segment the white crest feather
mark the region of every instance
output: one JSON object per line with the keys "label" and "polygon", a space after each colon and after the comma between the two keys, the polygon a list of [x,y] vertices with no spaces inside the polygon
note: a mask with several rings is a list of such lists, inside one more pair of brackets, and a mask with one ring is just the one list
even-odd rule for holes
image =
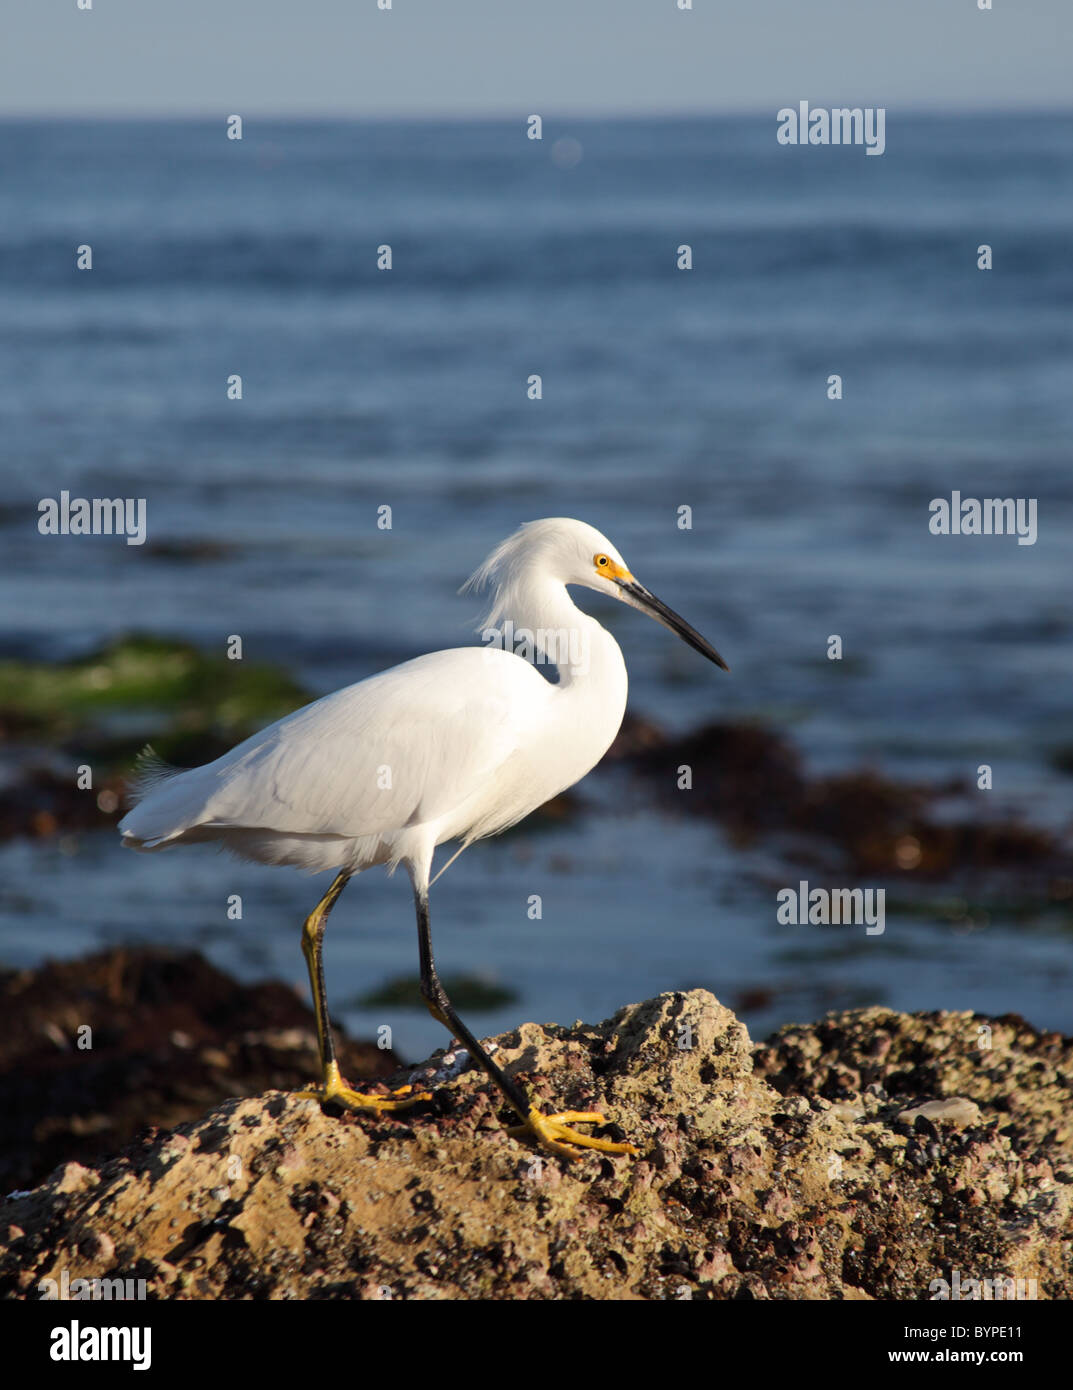
{"label": "white crest feather", "polygon": [[567,518],[543,518],[522,524],[513,534],[497,545],[460,589],[459,594],[478,594],[492,589],[492,603],[482,622],[478,624],[478,631],[496,628],[506,619],[514,616],[527,592],[529,579],[534,572],[553,576],[563,566],[562,562],[566,553],[573,562],[584,552],[591,554],[604,549],[618,561],[618,553],[599,531],[585,523]]}

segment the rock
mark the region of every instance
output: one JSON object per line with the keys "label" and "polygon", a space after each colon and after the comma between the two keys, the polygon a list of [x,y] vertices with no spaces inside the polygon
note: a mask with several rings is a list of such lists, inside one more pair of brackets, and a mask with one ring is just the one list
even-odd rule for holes
{"label": "rock", "polygon": [[[1021,820],[1007,811],[982,815],[964,783],[906,783],[866,767],[829,775],[808,771],[799,749],[785,734],[752,723],[714,722],[676,737],[630,717],[609,753],[646,781],[667,808],[718,819],[736,843],[750,844],[763,837],[792,838],[795,864],[808,860],[818,867],[841,862],[842,871],[864,876],[880,875],[905,887],[921,881],[964,880],[980,890],[982,873],[989,873],[992,889],[1001,883],[1007,896],[1016,890],[1019,901],[1036,905],[1068,901],[1073,889],[1073,838]],[[687,803],[678,789],[678,769],[684,764],[692,768],[693,784]]]}
{"label": "rock", "polygon": [[[317,1077],[318,1064],[312,1011],[289,986],[276,982],[245,986],[223,974],[197,953],[153,948],[117,948],[75,960],[47,963],[35,971],[0,971],[0,1005],[5,1023],[0,1040],[0,1192],[37,1183],[64,1159],[84,1161],[116,1152],[148,1122],[168,1128],[200,1116],[210,1106],[237,1094],[255,1094],[271,1087],[297,1087]],[[376,1078],[396,1071],[400,1059],[372,1045],[356,1043],[337,1033],[341,1064],[355,1077]]]}
{"label": "rock", "polygon": [[934,1122],[942,1122],[961,1128],[978,1123],[981,1117],[980,1109],[975,1103],[964,1097],[957,1096],[944,1100],[930,1101],[903,1111],[897,1116],[901,1122],[913,1125],[918,1116]]}
{"label": "rock", "polygon": [[[471,1067],[419,1108],[394,1116],[339,1114],[280,1091],[228,1100],[172,1133],[151,1132],[74,1183],[69,1167],[7,1202],[0,1253],[0,1296],[31,1297],[44,1278],[144,1278],[152,1298],[565,1299],[923,1299],[932,1280],[997,1276],[1035,1279],[1041,1299],[1073,1296],[1073,1127],[1067,1102],[1073,1077],[1073,1044],[1014,1018],[984,1020],[969,1014],[898,1015],[882,1009],[855,1011],[785,1030],[754,1048],[742,1024],[710,994],[696,989],[627,1006],[605,1023],[565,1028],[528,1024],[497,1039],[499,1064],[529,1089],[545,1111],[600,1108],[611,1137],[628,1136],[641,1151],[634,1159],[587,1152],[573,1164],[545,1154],[504,1131],[511,1118],[483,1075]],[[991,1046],[978,1050],[984,1023]]]}
{"label": "rock", "polygon": [[95,1185],[99,1180],[96,1174],[76,1162],[69,1162],[57,1169],[54,1179],[57,1193],[64,1194],[78,1193],[87,1187]]}

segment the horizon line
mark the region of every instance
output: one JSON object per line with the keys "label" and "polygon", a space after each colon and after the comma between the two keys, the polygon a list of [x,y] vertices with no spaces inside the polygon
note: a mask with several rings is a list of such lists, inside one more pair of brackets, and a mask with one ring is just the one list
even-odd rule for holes
{"label": "horizon line", "polygon": [[[531,112],[520,107],[490,111],[443,111],[427,110],[381,112],[304,109],[285,110],[249,107],[237,112],[201,107],[159,111],[136,109],[81,111],[44,111],[0,107],[0,121],[215,121],[239,113],[244,120],[325,122],[334,121],[399,123],[408,122],[498,122],[527,119]],[[545,120],[659,120],[748,119],[775,114],[785,108],[768,104],[736,107],[652,108],[647,110],[546,108],[539,113]],[[1073,112],[1073,102],[1063,105],[969,105],[943,106],[934,104],[883,106],[884,111],[919,117],[1040,116],[1067,115]],[[824,103],[814,103],[808,98],[796,98],[792,105],[806,99],[814,109],[828,109]],[[865,103],[839,102],[839,106],[858,107]],[[868,103],[875,110],[882,103]]]}

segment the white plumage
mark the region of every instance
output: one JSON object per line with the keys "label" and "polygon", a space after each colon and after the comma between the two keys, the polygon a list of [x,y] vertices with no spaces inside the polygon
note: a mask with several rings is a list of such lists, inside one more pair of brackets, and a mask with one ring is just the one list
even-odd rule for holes
{"label": "white plumage", "polygon": [[[724,664],[708,643],[639,584],[609,541],[591,525],[561,517],[529,523],[497,547],[466,585],[465,590],[492,590],[486,629],[511,632],[557,680],[547,679],[530,661],[500,646],[458,648],[425,655],[326,696],[261,731],[212,763],[184,772],[150,767],[135,791],[137,803],[120,824],[124,844],[144,852],[214,840],[244,858],[316,871],[335,869],[341,874],[317,911],[320,932],[331,904],[351,875],[374,865],[406,865],[427,930],[427,892],[434,848],[450,840],[464,846],[508,827],[584,776],[602,757],[620,727],[626,704],[627,674],[620,649],[607,630],[575,606],[565,586],[575,584],[601,591],[653,615],[713,661]],[[435,977],[429,942],[422,955],[423,986],[433,1011],[473,1048],[482,1051],[454,1014]],[[518,1110],[518,1096],[482,1052],[479,1059]],[[332,1054],[317,1007],[328,1094]]]}
{"label": "white plumage", "polygon": [[626,568],[605,537],[579,522],[533,522],[497,548],[464,588],[495,587],[486,631],[511,619],[515,633],[567,632],[564,645],[588,660],[558,668],[559,682],[553,685],[527,660],[498,646],[458,648],[425,655],[322,698],[259,732],[210,765],[155,779],[119,827],[128,846],[146,851],[211,839],[244,857],[316,871],[334,868],[360,869],[405,860],[417,869],[440,842],[457,839],[467,843],[506,828],[584,776],[601,757],[617,732],[626,704],[627,677],[620,651],[610,634],[573,604],[564,584],[586,581],[598,552]]}
{"label": "white plumage", "polygon": [[519,752],[518,714],[542,696],[545,683],[533,667],[501,651],[501,663],[475,647],[425,655],[320,699],[246,740],[217,761],[158,782],[120,825],[126,843],[146,851],[184,842],[218,840],[245,857],[315,871],[346,866],[355,869],[397,860],[416,830],[437,826],[486,792],[502,766]]}

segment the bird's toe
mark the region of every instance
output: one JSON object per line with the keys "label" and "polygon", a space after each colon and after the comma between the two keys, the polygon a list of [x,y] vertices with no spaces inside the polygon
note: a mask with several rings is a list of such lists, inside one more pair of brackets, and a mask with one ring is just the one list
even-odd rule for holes
{"label": "bird's toe", "polygon": [[580,1123],[603,1125],[608,1122],[601,1112],[561,1112],[546,1116],[534,1108],[530,1112],[525,1125],[514,1127],[508,1132],[517,1137],[527,1135],[536,1139],[540,1146],[560,1156],[573,1160],[582,1156],[580,1150],[587,1148],[610,1154],[625,1154],[636,1155],[638,1151],[633,1145],[600,1138],[578,1131],[571,1126]]}

